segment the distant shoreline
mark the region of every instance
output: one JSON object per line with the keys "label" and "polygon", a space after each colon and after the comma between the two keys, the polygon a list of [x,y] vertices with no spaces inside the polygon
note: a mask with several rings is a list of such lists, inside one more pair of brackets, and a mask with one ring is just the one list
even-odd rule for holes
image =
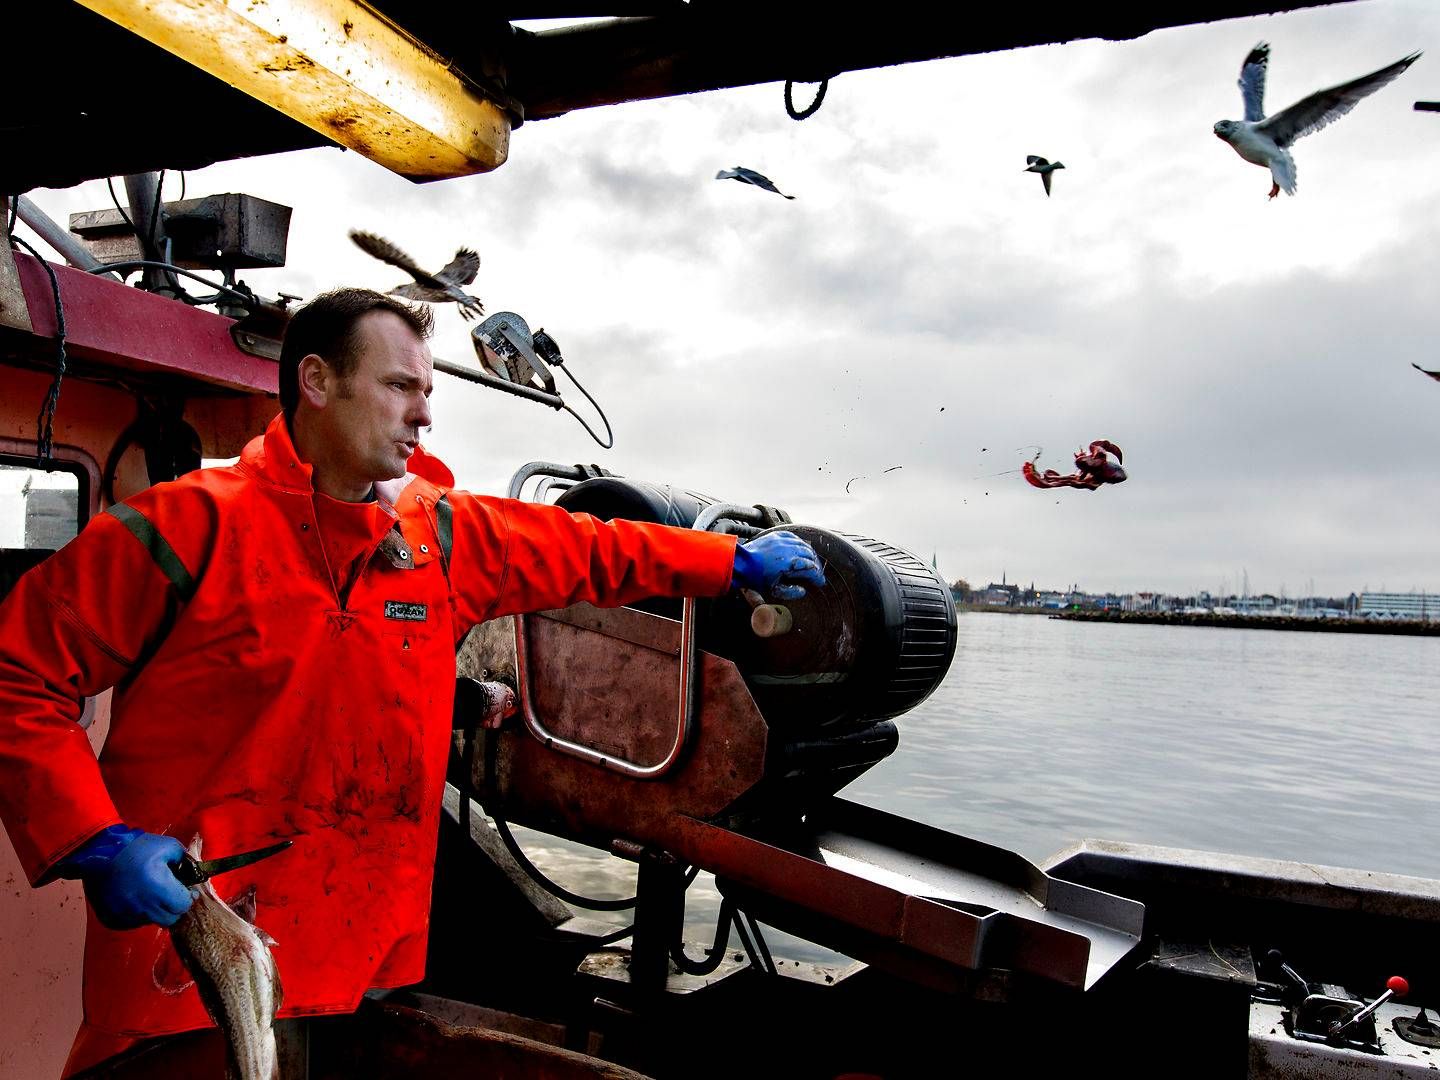
{"label": "distant shoreline", "polygon": [[1378,620],[1239,615],[1191,614],[1121,611],[1059,611],[1037,608],[1011,608],[974,605],[961,605],[966,611],[1011,614],[1044,615],[1059,620],[1185,626],[1194,626],[1316,632],[1382,634],[1420,636],[1440,636],[1440,623],[1414,620]]}

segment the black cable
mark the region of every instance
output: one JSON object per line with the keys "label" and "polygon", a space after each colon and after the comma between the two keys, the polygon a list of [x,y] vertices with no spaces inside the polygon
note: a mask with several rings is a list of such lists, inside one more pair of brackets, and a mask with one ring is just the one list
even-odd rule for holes
{"label": "black cable", "polygon": [[800,121],[812,116],[820,108],[828,88],[829,77],[820,81],[820,85],[812,104],[803,111],[797,111],[794,106],[793,99],[793,90],[794,80],[787,80],[784,89],[784,102],[787,113],[793,120]]}
{"label": "black cable", "polygon": [[598,946],[610,944],[623,938],[632,935],[634,931],[634,923],[595,938],[590,939],[591,944]]}
{"label": "black cable", "polygon": [[140,235],[136,227],[126,211],[118,199],[113,187],[113,178],[107,178],[106,183],[114,205],[126,224],[139,240]]}
{"label": "black cable", "polygon": [[706,959],[701,961],[693,960],[685,954],[683,938],[675,943],[670,950],[670,957],[680,971],[688,974],[700,976],[709,975],[717,969],[723,960],[728,949],[728,940],[735,909],[733,903],[726,897],[721,904],[717,921],[714,941]]}
{"label": "black cable", "polygon": [[569,371],[567,367],[560,366],[560,370],[567,376],[596,409],[606,429],[608,442],[602,440],[582,417],[572,408],[567,404],[562,407],[578,420],[596,442],[603,448],[608,449],[613,448],[613,431],[603,410],[589,393]]}
{"label": "black cable", "polygon": [[[148,242],[142,236],[118,198],[113,186],[113,178],[106,178],[107,188],[113,204],[146,253],[150,253],[155,248],[154,235],[158,222],[158,214],[165,170],[162,170],[157,188],[155,207],[152,213],[152,224]],[[172,288],[185,302],[197,306],[214,302],[213,297],[204,299],[192,297],[175,283]],[[151,262],[143,260],[129,265],[140,266],[151,265],[182,273],[186,272],[167,262]],[[121,264],[111,264],[102,269],[87,271],[91,273],[105,273],[115,269]],[[185,178],[182,171],[182,192],[181,197],[183,200]],[[201,278],[196,278],[208,285],[212,284]]]}
{"label": "black cable", "polygon": [[19,195],[9,196],[8,208],[9,210],[9,217],[6,232],[7,237],[13,236],[18,213],[18,203]]}
{"label": "black cable", "polygon": [[131,260],[123,262],[107,264],[86,272],[93,274],[116,272],[124,273],[131,270],[147,267],[156,267],[191,278],[217,290],[238,298],[248,306],[259,306],[254,296],[238,289],[212,282],[188,270],[167,262],[152,260]]}
{"label": "black cable", "polygon": [[576,906],[592,910],[611,911],[626,910],[635,907],[637,898],[633,896],[623,900],[606,900],[584,896],[570,892],[550,879],[525,856],[503,818],[492,816],[503,843],[525,872],[549,892],[566,902]]}
{"label": "black cable", "polygon": [[156,235],[159,224],[159,216],[162,203],[163,183],[166,170],[162,169],[159,174],[155,197],[152,207],[152,211],[147,248],[147,254],[160,254],[156,245]]}
{"label": "black cable", "polygon": [[109,452],[102,472],[100,490],[102,503],[113,504],[117,501],[114,496],[114,483],[121,457],[134,443],[142,425],[145,406],[144,400],[137,395],[137,403],[140,407],[140,415],[120,433]]}
{"label": "black cable", "polygon": [[45,269],[50,280],[55,305],[57,329],[56,338],[57,353],[55,376],[43,402],[37,422],[37,468],[43,468],[44,462],[50,458],[53,448],[53,432],[54,418],[66,369],[65,334],[66,330],[63,304],[57,277],[52,267],[33,246],[12,233],[8,235],[10,242],[24,247]]}
{"label": "black cable", "polygon": [[[553,895],[575,906],[595,910],[627,910],[635,906],[637,897],[619,901],[586,897],[570,892],[547,877],[523,852],[504,819],[497,813],[492,812],[491,817],[505,846],[522,870],[534,881]],[[483,764],[484,775],[483,790],[490,793],[496,791],[496,740],[486,740]],[[472,755],[467,767],[466,786],[461,790],[462,818],[468,811],[468,800],[474,792],[473,777],[473,744],[468,747]]]}

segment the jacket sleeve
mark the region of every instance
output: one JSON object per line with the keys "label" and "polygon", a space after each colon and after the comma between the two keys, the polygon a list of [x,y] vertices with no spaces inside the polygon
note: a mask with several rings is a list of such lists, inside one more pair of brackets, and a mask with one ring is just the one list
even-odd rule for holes
{"label": "jacket sleeve", "polygon": [[0,778],[0,816],[32,884],[42,881],[53,864],[95,833],[121,820],[104,784],[86,732],[77,724],[85,698],[123,681],[174,612],[172,590],[150,554],[118,518],[101,513],[66,546],[23,576],[0,605]]}
{"label": "jacket sleeve", "polygon": [[589,514],[573,514],[555,506],[450,491],[454,530],[451,574],[461,628],[505,615],[564,607],[582,600],[599,606],[617,606],[650,597],[715,596],[727,591],[732,578],[736,540],[733,536],[627,521],[602,522]]}

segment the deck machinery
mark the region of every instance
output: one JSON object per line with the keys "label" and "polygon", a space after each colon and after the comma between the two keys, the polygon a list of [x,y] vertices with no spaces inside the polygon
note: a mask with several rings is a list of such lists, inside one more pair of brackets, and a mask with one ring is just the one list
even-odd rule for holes
{"label": "deck machinery", "polygon": [[[461,651],[454,754],[437,864],[427,983],[384,1000],[384,1023],[314,1059],[311,1076],[425,1076],[475,1070],[537,1076],[732,1076],[738,1071],[812,1078],[1094,1068],[1119,1076],[1424,1076],[1440,1064],[1440,1032],[1421,1005],[1440,1006],[1440,882],[1088,840],[1036,867],[1016,854],[844,799],[843,786],[888,755],[947,669],[955,647],[955,613],[944,584],[924,562],[879,540],[839,534],[764,506],[723,503],[595,468],[534,463],[517,473],[512,492],[590,513],[751,534],[784,525],[808,537],[825,559],[829,585],[783,607],[755,597],[601,611],[581,606],[480,628]],[[286,208],[228,195],[164,204],[153,172],[277,150],[345,142],[404,173],[416,155],[458,175],[503,163],[511,126],[578,108],[777,79],[821,79],[855,68],[1097,35],[1131,37],[1161,26],[1279,9],[1273,2],[1210,2],[1115,15],[1102,8],[1001,12],[920,33],[894,22],[854,27],[709,9],[537,33],[420,0],[402,5],[300,0],[248,8],[97,0],[36,6],[37,40],[65,43],[74,70],[137,70],[164,87],[165,124],[137,123],[133,98],[94,78],[52,83],[44,50],[18,50],[7,65],[6,191],[125,173],[128,213],[77,215],[69,230],[15,207],[72,266],[0,246],[0,359],[8,382],[0,412],[0,464],[75,476],[75,529],[104,506],[207,458],[232,456],[274,413],[276,343],[285,308],[239,286],[237,269],[283,264]],[[234,25],[209,48],[124,28],[119,8],[150,15],[180,8],[233,19],[304,8],[317,26],[345,7],[346,48],[382,42],[397,79],[429,80],[450,107],[420,144],[378,145],[387,104],[357,87],[345,116],[238,92],[244,74],[209,62],[242,63],[253,29]],[[37,1003],[48,1023],[6,1050],[27,1076],[52,1071],[63,1058],[79,996],[77,892],[63,884],[0,898],[6,944],[56,947],[5,978],[7,1001]],[[510,824],[558,835],[638,864],[629,925],[600,920],[545,887]],[[477,729],[474,681],[508,677],[520,693],[521,714],[495,732]],[[685,915],[687,891],[699,870],[713,874],[721,899],[713,933]],[[226,290],[205,309],[175,275],[202,267],[225,274]],[[260,71],[320,69],[295,60],[300,37],[274,33]],[[45,554],[43,546],[0,554],[0,588]],[[133,289],[103,268],[126,258],[150,263]],[[775,930],[813,944],[800,962],[779,948]],[[103,700],[86,715],[99,742],[107,719]],[[1407,995],[1384,996],[1395,975],[1408,978]],[[63,390],[50,430],[42,404]]]}
{"label": "deck machinery", "polygon": [[[929,1076],[939,1067],[996,1069],[1097,1063],[1113,1075],[1152,1075],[1157,1067],[1212,1076],[1296,1075],[1343,1068],[1350,1075],[1421,1075],[1430,1068],[1436,1032],[1418,1008],[1392,998],[1367,1011],[1394,971],[1410,974],[1410,996],[1433,993],[1440,883],[1196,853],[1088,841],[1039,868],[1014,853],[850,802],[838,790],[893,749],[905,716],[943,676],[954,647],[955,616],[943,585],[921,560],[879,542],[788,522],[773,507],[724,505],[669,488],[536,462],[517,473],[512,494],[538,473],[565,489],[556,501],[578,511],[751,533],[784,525],[809,539],[825,561],[828,585],[785,607],[782,635],[741,597],[603,611],[585,606],[527,617],[462,651],[457,730],[467,730],[465,678],[503,673],[518,680],[522,714],[508,727],[461,740],[449,821],[456,852],[467,832],[509,872],[437,890],[431,976],[443,997],[489,985],[555,1004],[554,987],[569,985],[569,1016],[555,1019],[571,1041],[657,1076],[729,1076],[763,1046],[766,1074],[826,1077],[850,1073]],[[594,949],[598,927],[535,890],[485,820],[462,810],[472,795],[507,834],[510,821],[601,848],[639,863],[633,921],[621,942]],[[722,897],[714,941],[683,941],[685,884],[698,868],[713,873]],[[757,922],[836,951],[835,964],[772,960]],[[496,895],[513,903],[504,923],[534,928],[531,939],[494,934]],[[536,963],[542,939],[555,966]]]}

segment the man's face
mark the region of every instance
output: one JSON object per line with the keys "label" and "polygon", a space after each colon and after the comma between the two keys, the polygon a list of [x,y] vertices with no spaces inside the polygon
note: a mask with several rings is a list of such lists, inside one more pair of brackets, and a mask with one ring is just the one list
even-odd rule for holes
{"label": "man's face", "polygon": [[350,474],[348,478],[362,485],[405,475],[407,463],[419,441],[420,431],[432,423],[428,399],[432,389],[432,360],[427,346],[398,315],[384,311],[371,311],[357,322],[355,363],[349,375],[340,381],[324,410],[326,432],[337,452],[334,459]]}

